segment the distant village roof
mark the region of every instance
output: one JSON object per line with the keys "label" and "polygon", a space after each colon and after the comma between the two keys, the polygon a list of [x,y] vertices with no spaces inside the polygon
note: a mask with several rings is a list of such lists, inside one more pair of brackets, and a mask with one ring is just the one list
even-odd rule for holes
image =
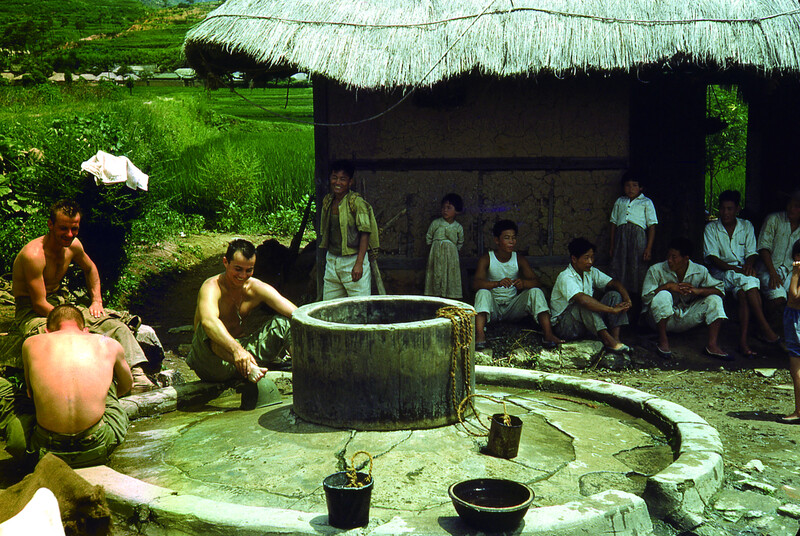
{"label": "distant village roof", "polygon": [[174,71],[180,78],[185,79],[193,79],[196,77],[196,73],[194,69],[188,68],[179,68]]}
{"label": "distant village roof", "polygon": [[191,65],[201,73],[261,68],[284,69],[323,75],[353,87],[369,88],[428,85],[472,71],[502,77],[548,72],[559,74],[581,71],[630,71],[646,65],[666,64],[681,58],[710,68],[751,68],[765,73],[800,72],[800,6],[796,0],[358,0],[229,0],[188,33],[183,47]]}

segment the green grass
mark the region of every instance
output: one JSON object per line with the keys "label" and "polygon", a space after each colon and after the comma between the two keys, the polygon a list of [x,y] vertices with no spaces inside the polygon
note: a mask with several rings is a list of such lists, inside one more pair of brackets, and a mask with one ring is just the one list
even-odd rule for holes
{"label": "green grass", "polygon": [[[41,229],[43,208],[58,197],[73,197],[91,210],[90,219],[95,227],[96,249],[91,253],[102,274],[112,278],[104,281],[104,288],[113,289],[117,275],[124,272],[126,249],[130,244],[151,243],[181,231],[194,232],[202,229],[234,232],[291,234],[296,231],[307,200],[313,193],[314,154],[312,126],[268,119],[269,115],[226,90],[208,92],[201,88],[137,86],[131,96],[126,89],[109,85],[91,86],[77,83],[69,87],[41,86],[33,88],[0,87],[0,164],[4,182],[0,191],[0,234],[6,247],[0,249],[0,264],[7,270],[21,244],[11,240],[27,229]],[[123,186],[101,189],[86,184],[79,164],[100,150],[128,157],[150,177],[150,192],[136,195]],[[311,120],[311,89],[291,88],[289,106],[284,110],[285,88],[241,90],[244,95],[287,116]],[[13,203],[24,205],[24,210],[13,209]]]}
{"label": "green grass", "polygon": [[180,51],[187,31],[203,19],[220,2],[207,2],[157,9],[146,7],[138,0],[42,0],[38,2],[23,0],[3,0],[0,4],[0,48],[16,51],[32,51],[36,54],[17,54],[10,57],[0,57],[0,67],[30,70],[37,64],[47,77],[51,69],[87,72],[106,70],[121,64],[156,64],[165,69],[171,70],[185,64]]}

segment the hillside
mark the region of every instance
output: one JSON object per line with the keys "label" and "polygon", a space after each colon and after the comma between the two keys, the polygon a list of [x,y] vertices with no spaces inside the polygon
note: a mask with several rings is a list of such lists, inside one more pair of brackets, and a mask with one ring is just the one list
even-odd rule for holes
{"label": "hillside", "polygon": [[[52,70],[77,72],[106,70],[115,64],[154,64],[170,69],[181,66],[180,49],[186,32],[220,2],[182,2],[174,7],[159,7],[147,6],[138,0],[4,0],[0,4],[0,48],[12,52],[4,64],[0,56],[0,69],[15,68],[24,63],[24,70],[31,70],[29,64],[34,61],[43,73]],[[157,0],[160,5],[176,3],[172,0]]]}

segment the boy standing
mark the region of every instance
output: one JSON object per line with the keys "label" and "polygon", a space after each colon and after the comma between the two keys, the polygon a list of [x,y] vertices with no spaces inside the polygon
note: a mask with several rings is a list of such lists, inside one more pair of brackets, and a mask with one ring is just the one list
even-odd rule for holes
{"label": "boy standing", "polygon": [[800,241],[796,241],[792,247],[791,252],[793,263],[789,287],[787,295],[787,306],[784,312],[784,335],[786,339],[786,347],[790,357],[790,373],[793,383],[795,403],[795,410],[791,414],[779,418],[778,422],[785,424],[800,424]]}
{"label": "boy standing", "polygon": [[658,222],[653,202],[643,194],[643,184],[638,175],[629,171],[624,174],[621,180],[624,194],[617,199],[612,210],[611,217],[610,240],[611,274],[635,294],[640,294],[648,263],[651,259],[656,227]]}
{"label": "boy standing", "polygon": [[[566,339],[576,339],[589,334],[598,336],[603,343],[606,350],[617,353],[626,352],[631,349],[619,340],[620,326],[628,324],[627,312],[631,307],[631,298],[623,284],[593,267],[596,247],[582,236],[571,241],[568,246],[571,259],[571,263],[557,278],[551,297],[551,316],[556,334]],[[607,290],[600,301],[593,297],[594,290]]]}
{"label": "boy standing", "polygon": [[518,228],[512,220],[500,220],[493,227],[493,234],[497,249],[486,253],[479,259],[473,282],[473,289],[477,291],[475,299],[476,321],[476,349],[482,349],[487,346],[485,338],[485,325],[491,320],[497,321],[518,319],[530,314],[536,318],[543,331],[543,347],[553,348],[563,341],[553,334],[547,302],[538,279],[525,258],[514,251],[516,245]]}
{"label": "boy standing", "polygon": [[749,316],[753,315],[764,339],[769,344],[777,344],[780,339],[767,323],[762,308],[762,302],[759,292],[760,284],[754,265],[758,258],[753,224],[748,221],[737,217],[739,211],[740,194],[736,191],[726,190],[719,195],[719,219],[706,225],[704,236],[704,256],[710,267],[711,275],[723,282],[725,291],[735,295],[739,303],[740,335],[740,349],[746,357],[757,357],[756,353],[749,348],[748,340]]}
{"label": "boy standing", "polygon": [[323,292],[323,300],[357,296],[369,296],[371,292],[371,283],[370,262],[367,256],[368,249],[375,250],[379,247],[378,230],[372,208],[358,193],[352,192],[354,169],[352,163],[342,160],[331,163],[330,186],[330,193],[323,198],[320,225],[320,239],[319,248],[327,250]]}

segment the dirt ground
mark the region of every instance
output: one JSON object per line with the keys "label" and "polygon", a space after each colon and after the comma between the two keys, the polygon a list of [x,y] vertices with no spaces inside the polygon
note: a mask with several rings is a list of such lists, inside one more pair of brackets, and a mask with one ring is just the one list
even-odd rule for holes
{"label": "dirt ground", "polygon": [[[702,356],[705,332],[701,329],[672,337],[673,359],[666,361],[654,355],[654,333],[623,331],[623,340],[634,347],[632,364],[623,370],[593,368],[558,371],[566,374],[608,381],[636,388],[678,403],[699,414],[719,431],[725,448],[725,485],[714,507],[706,513],[711,522],[704,528],[706,534],[765,535],[794,535],[798,530],[798,520],[777,511],[783,504],[795,505],[800,510],[800,461],[798,457],[799,426],[778,424],[775,419],[791,409],[792,392],[785,353],[779,348],[754,341],[753,348],[766,357],[753,360],[737,355],[735,361],[723,362]],[[174,255],[183,269],[162,275],[155,285],[132,297],[131,311],[141,316],[145,323],[154,327],[167,351],[164,368],[180,370],[187,379],[195,379],[183,362],[192,334],[184,327],[191,324],[197,291],[206,278],[222,270],[221,257],[230,235],[206,234],[184,237],[140,252],[134,263],[146,267],[167,255]],[[312,296],[309,273],[314,257],[305,255],[293,269],[282,274],[264,268],[277,247],[259,256],[256,270],[299,305]],[[506,350],[529,338],[531,353],[536,351],[538,339],[529,324],[501,327],[488,326],[487,335],[495,348],[492,358],[496,364],[506,363]],[[722,343],[730,352],[735,349],[737,325],[730,321],[723,330]],[[0,329],[11,320],[13,309],[8,305],[0,305]],[[677,534],[674,529],[658,523],[656,530],[658,535]],[[0,455],[0,473],[10,470],[10,465]],[[254,243],[259,244],[269,237],[250,236]]]}

